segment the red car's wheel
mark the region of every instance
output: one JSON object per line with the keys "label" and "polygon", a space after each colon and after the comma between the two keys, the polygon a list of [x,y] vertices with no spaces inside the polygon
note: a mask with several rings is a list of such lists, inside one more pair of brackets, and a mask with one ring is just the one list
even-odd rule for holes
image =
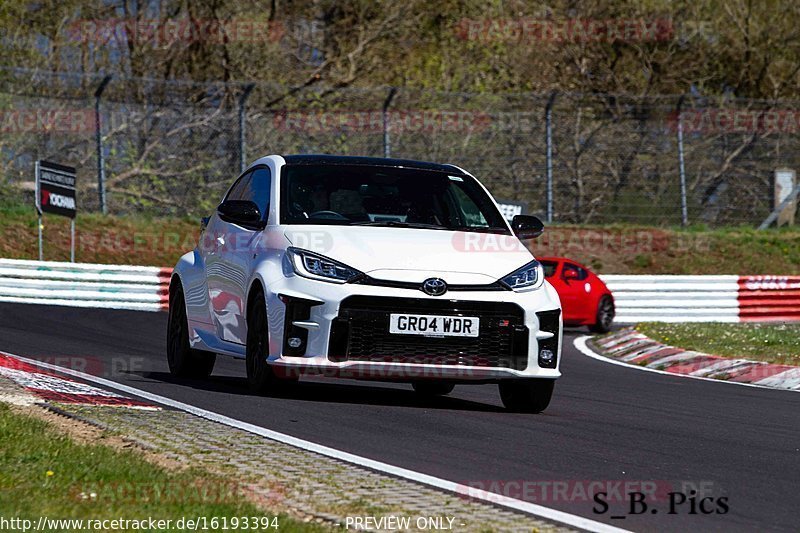
{"label": "red car's wheel", "polygon": [[615,309],[613,301],[611,297],[607,295],[603,295],[598,304],[595,323],[589,327],[590,331],[598,333],[605,333],[611,330],[615,314]]}

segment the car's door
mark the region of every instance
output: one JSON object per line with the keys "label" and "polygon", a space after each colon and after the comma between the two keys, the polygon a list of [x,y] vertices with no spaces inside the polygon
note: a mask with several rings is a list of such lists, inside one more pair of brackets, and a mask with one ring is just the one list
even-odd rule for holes
{"label": "car's door", "polygon": [[[226,220],[217,213],[213,218],[213,228],[209,228],[216,248],[207,264],[209,296],[218,337],[226,341],[242,344],[246,344],[246,327],[245,318],[246,294],[255,245],[260,229],[253,227],[248,227]],[[248,200],[257,203],[264,221],[268,215],[270,198],[271,174],[267,167],[259,167],[241,177],[224,200]]]}
{"label": "car's door", "polygon": [[587,294],[586,289],[588,274],[586,270],[575,264],[566,261],[562,262],[559,274],[560,287],[559,294],[561,300],[563,317],[565,322],[582,322],[587,319],[586,304]]}
{"label": "car's door", "polygon": [[[231,302],[232,295],[235,291],[232,285],[230,274],[230,265],[226,262],[229,258],[225,252],[231,241],[236,230],[235,226],[222,220],[218,211],[210,218],[205,231],[205,264],[211,317],[218,338],[225,339],[232,337],[227,332],[230,328],[234,315],[233,308],[235,303]],[[243,199],[253,172],[247,172],[238,178],[222,201]]]}

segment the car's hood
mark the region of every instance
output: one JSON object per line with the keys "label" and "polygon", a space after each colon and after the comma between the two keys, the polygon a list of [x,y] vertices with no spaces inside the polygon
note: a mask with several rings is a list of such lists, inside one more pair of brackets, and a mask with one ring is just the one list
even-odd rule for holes
{"label": "car's hood", "polygon": [[438,276],[453,284],[481,284],[493,282],[531,261],[533,257],[516,237],[492,234],[392,227],[314,226],[286,226],[285,236],[293,246],[315,252],[346,264],[379,279],[420,282],[429,277]]}

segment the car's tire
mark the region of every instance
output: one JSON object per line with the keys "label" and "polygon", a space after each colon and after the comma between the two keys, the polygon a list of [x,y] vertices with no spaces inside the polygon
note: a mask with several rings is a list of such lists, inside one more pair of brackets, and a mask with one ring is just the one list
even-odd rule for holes
{"label": "car's tire", "polygon": [[595,319],[595,323],[589,326],[589,330],[596,333],[606,333],[610,331],[615,317],[615,308],[614,303],[611,297],[607,295],[603,295],[599,300]]}
{"label": "car's tire", "polygon": [[214,368],[216,357],[215,353],[197,350],[190,347],[185,301],[181,283],[176,280],[170,290],[170,300],[167,330],[167,360],[169,368],[171,374],[178,377],[187,377],[204,378],[210,376]]}
{"label": "car's tire", "polygon": [[447,395],[454,390],[455,384],[446,382],[426,381],[418,381],[412,383],[412,387],[417,394],[428,397],[441,396]]}
{"label": "car's tire", "polygon": [[501,398],[504,405],[507,409],[514,412],[531,413],[539,413],[545,410],[548,406],[551,400],[555,383],[555,379],[531,379],[524,379],[504,380],[499,383],[499,389]]}
{"label": "car's tire", "polygon": [[246,365],[247,382],[251,390],[259,394],[264,394],[275,388],[279,381],[271,367],[267,362],[269,350],[269,330],[264,295],[260,290],[252,295],[247,316]]}

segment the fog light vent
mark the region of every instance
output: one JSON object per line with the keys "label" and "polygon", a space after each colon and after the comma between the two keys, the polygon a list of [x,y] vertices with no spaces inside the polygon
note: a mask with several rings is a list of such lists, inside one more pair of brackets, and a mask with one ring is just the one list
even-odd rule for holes
{"label": "fog light vent", "polygon": [[310,320],[311,308],[323,303],[280,294],[279,298],[285,304],[284,327],[284,331],[282,356],[303,357],[307,348],[309,331],[305,328],[293,325],[296,322],[304,322]]}
{"label": "fog light vent", "polygon": [[552,337],[538,340],[538,366],[541,368],[556,368],[558,364],[559,351],[560,323],[560,310],[556,310],[537,312],[536,314],[539,320],[539,331],[546,332],[554,333]]}

